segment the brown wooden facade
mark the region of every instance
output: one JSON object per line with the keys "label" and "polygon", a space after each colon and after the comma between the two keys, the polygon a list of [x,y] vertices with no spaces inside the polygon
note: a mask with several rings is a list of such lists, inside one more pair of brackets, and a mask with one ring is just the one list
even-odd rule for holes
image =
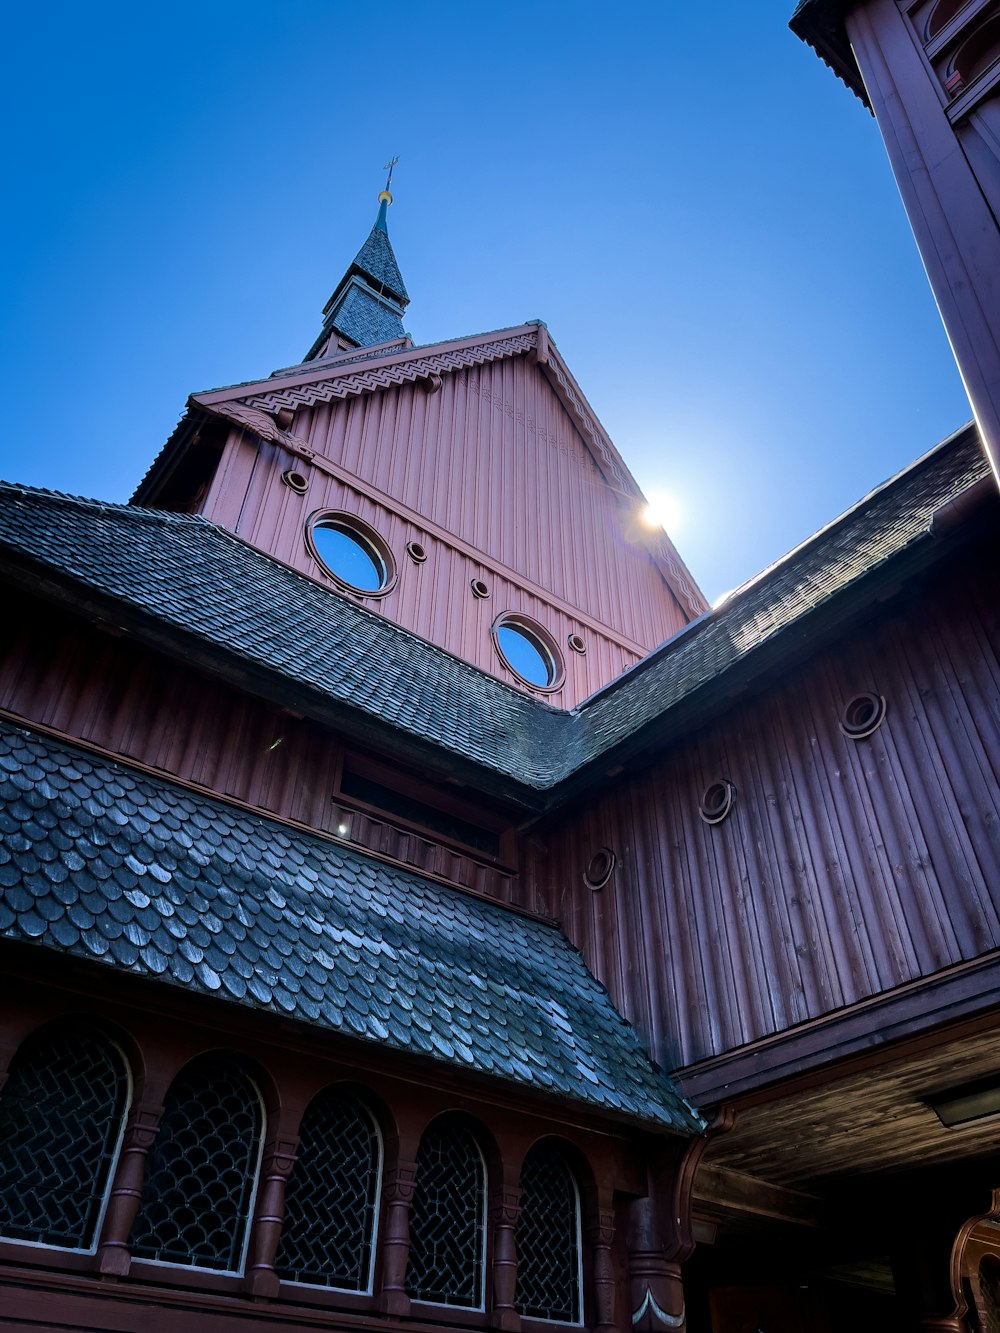
{"label": "brown wooden facade", "polygon": [[[248,616],[236,639],[101,578],[12,524],[0,544],[10,586],[0,662],[0,722],[107,761],[295,834],[319,835],[324,859],[347,848],[381,871],[402,869],[546,935],[587,966],[654,1059],[689,1100],[683,1129],[469,1062],[463,1067],[289,1015],[272,997],[255,1006],[36,944],[46,929],[13,871],[0,884],[28,925],[1,945],[0,1084],[35,1039],[85,1026],[113,1045],[127,1068],[128,1110],[92,1246],[0,1239],[0,1326],[23,1330],[232,1333],[249,1328],[592,1330],[601,1333],[832,1333],[838,1329],[994,1333],[1000,1325],[1000,666],[998,498],[981,461],[928,488],[919,522],[850,512],[818,565],[766,572],[743,620],[709,612],[670,542],[642,529],[639,491],[540,323],[427,348],[349,345],[256,383],[199,394],[135,497],[279,570],[290,595],[267,624]],[[987,205],[998,66],[969,64],[964,89],[952,80],[972,24],[994,22],[996,5],[875,1],[825,6],[810,37],[875,106],[922,246],[949,235],[931,272],[987,445],[999,418]],[[204,1056],[238,1065],[260,1097],[263,1127],[243,1259],[225,1271],[134,1256],[129,1239],[175,1078]],[[370,1281],[351,1290],[281,1280],[275,1266],[304,1118],[324,1089],[348,1089],[371,1113],[382,1147]],[[463,1125],[484,1160],[483,1299],[465,1307],[413,1299],[406,1282],[421,1136],[437,1122]],[[535,1145],[556,1143],[575,1184],[580,1234],[579,1308],[571,1319],[535,1318],[516,1309],[521,1172]],[[267,652],[298,621],[294,590],[372,613],[410,673],[450,729],[401,716],[406,700],[339,689],[336,631],[327,676],[298,677],[294,660]],[[375,592],[347,585],[318,558],[315,523],[341,515],[376,543],[382,581]],[[554,667],[544,688],[516,673],[497,646],[503,616],[536,626]],[[668,678],[674,648],[726,623],[732,633],[683,688]],[[534,751],[524,773],[504,748],[518,724],[566,748],[561,766]],[[942,445],[938,460],[973,456],[968,430]],[[242,567],[239,558],[185,595],[200,596]],[[357,290],[378,298],[376,276],[354,264]],[[9,848],[25,853],[26,802]],[[383,195],[373,254],[386,236]]]}

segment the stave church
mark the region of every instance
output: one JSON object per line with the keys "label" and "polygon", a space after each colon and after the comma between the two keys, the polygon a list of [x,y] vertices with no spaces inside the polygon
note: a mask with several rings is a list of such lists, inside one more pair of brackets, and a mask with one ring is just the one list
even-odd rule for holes
{"label": "stave church", "polygon": [[543,322],[418,346],[403,328],[409,297],[389,238],[390,181],[369,234],[334,290],[304,359],[258,379],[193,395],[128,505],[0,483],[0,554],[8,612],[0,668],[0,1328],[33,1333],[444,1333],[499,1329],[504,1333],[996,1333],[1000,1326],[1000,502],[1000,2],[993,0],[801,0],[791,28],[840,79],[882,138],[972,405],[973,420],[712,608],[666,534],[642,525],[642,495]]}

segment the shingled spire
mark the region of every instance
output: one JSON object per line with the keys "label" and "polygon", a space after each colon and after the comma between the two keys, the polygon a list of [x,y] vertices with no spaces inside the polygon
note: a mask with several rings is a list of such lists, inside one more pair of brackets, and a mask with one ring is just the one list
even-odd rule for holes
{"label": "shingled spire", "polygon": [[393,200],[389,188],[394,160],[388,166],[387,186],[379,195],[379,210],[372,230],[324,308],[322,332],[304,359],[308,361],[349,347],[368,347],[403,338],[402,314],[409,300],[389,238],[387,228],[387,210]]}

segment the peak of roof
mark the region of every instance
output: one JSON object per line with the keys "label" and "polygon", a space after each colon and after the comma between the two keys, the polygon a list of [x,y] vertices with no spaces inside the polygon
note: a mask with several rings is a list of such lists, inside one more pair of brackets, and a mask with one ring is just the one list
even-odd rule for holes
{"label": "peak of roof", "polygon": [[402,315],[409,299],[388,234],[387,221],[388,195],[383,191],[375,221],[369,234],[324,309],[324,323],[319,337],[305,357],[306,362],[313,359],[329,348],[332,338],[337,335],[358,347],[369,347],[404,337]]}

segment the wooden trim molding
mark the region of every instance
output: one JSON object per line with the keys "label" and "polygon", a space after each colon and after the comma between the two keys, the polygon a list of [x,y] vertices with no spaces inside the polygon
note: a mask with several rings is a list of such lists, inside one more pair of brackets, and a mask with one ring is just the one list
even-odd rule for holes
{"label": "wooden trim molding", "polygon": [[770,1100],[779,1090],[783,1096],[789,1090],[788,1079],[823,1082],[831,1066],[869,1054],[879,1064],[891,1058],[886,1048],[900,1042],[896,1055],[909,1054],[914,1043],[925,1045],[955,1037],[954,1025],[975,1019],[990,1027],[1000,1024],[1000,949],[838,1011],[704,1061],[671,1071],[671,1076],[685,1097],[702,1107],[739,1098],[741,1106],[754,1093],[753,1101]]}

